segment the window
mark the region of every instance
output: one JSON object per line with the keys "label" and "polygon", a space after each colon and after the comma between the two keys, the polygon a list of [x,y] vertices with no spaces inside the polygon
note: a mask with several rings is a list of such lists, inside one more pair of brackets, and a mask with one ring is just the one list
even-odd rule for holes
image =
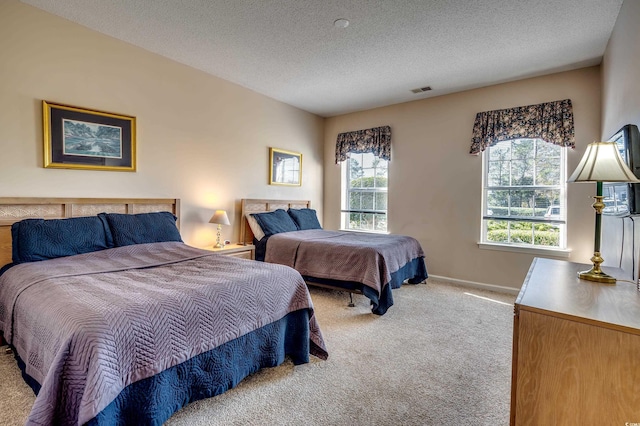
{"label": "window", "polygon": [[379,232],[387,232],[388,161],[380,158],[371,153],[349,153],[348,159],[342,163],[343,176],[342,181],[342,229],[349,229]]}
{"label": "window", "polygon": [[566,248],[566,205],[565,201],[566,175],[566,166],[565,153],[562,147],[537,139],[515,139],[497,143],[484,151],[482,242],[541,248],[551,248],[562,249]]}

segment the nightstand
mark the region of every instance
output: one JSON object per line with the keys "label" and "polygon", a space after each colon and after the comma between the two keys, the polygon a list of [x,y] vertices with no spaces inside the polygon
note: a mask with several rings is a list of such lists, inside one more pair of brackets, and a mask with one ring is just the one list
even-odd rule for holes
{"label": "nightstand", "polygon": [[221,248],[206,247],[205,249],[221,254],[229,256],[252,260],[256,259],[255,258],[255,245],[229,244]]}

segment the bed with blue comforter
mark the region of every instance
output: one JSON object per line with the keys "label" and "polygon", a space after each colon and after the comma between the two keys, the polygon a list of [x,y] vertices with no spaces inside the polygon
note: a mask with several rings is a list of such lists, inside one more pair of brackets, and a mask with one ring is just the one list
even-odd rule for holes
{"label": "bed with blue comforter", "polygon": [[30,219],[12,224],[13,262],[0,274],[0,330],[13,349],[25,379],[37,394],[27,424],[162,424],[176,411],[190,402],[220,394],[261,368],[279,365],[289,356],[295,365],[308,362],[310,354],[326,360],[327,352],[306,285],[300,274],[291,268],[230,257],[191,247],[183,243],[175,225],[175,216],[165,213],[138,215],[102,215],[86,218],[52,220]]}
{"label": "bed with blue comforter", "polygon": [[382,315],[394,304],[392,290],[398,288],[405,282],[414,284],[423,282],[428,276],[422,247],[416,239],[408,236],[323,230],[318,220],[314,209],[307,208],[290,208],[263,212],[246,214],[248,224],[252,231],[256,250],[256,259],[291,267],[299,271],[307,283],[321,285],[364,294],[370,300],[373,314]]}

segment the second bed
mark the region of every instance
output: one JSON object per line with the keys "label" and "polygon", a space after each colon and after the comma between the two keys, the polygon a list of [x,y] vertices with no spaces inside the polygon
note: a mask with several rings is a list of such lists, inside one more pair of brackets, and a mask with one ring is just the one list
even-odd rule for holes
{"label": "second bed", "polygon": [[253,242],[256,246],[256,259],[286,265],[298,270],[308,284],[326,286],[364,295],[371,300],[373,314],[383,315],[393,304],[392,289],[400,287],[404,282],[419,283],[427,279],[424,251],[417,240],[409,236],[362,233],[346,231],[332,231],[321,229],[313,210],[309,209],[309,201],[269,200],[243,199],[242,204],[243,225],[241,229],[241,242]]}

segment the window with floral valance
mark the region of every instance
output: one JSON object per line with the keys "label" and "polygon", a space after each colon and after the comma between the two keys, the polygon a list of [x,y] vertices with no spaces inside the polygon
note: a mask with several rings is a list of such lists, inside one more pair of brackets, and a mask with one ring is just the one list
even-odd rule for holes
{"label": "window with floral valance", "polygon": [[476,155],[483,151],[488,147],[500,141],[525,138],[540,139],[555,145],[575,148],[575,134],[572,104],[570,99],[505,109],[481,112],[477,113],[474,123],[470,153]]}
{"label": "window with floral valance", "polygon": [[341,229],[353,229],[372,232],[387,232],[388,168],[390,157],[391,128],[388,126],[374,128],[342,133],[338,135],[336,145],[336,164],[342,163],[342,177],[341,181],[343,197],[341,211]]}
{"label": "window with floral valance", "polygon": [[542,249],[566,250],[566,162],[565,147],[574,147],[574,126],[571,100],[566,99],[560,101],[478,113],[475,121],[470,154],[483,154],[483,195],[481,244]]}
{"label": "window with floral valance", "polygon": [[349,153],[371,153],[378,157],[387,161],[391,160],[391,130],[390,126],[383,126],[374,128],[341,133],[337,136],[335,159],[336,164],[346,160]]}

